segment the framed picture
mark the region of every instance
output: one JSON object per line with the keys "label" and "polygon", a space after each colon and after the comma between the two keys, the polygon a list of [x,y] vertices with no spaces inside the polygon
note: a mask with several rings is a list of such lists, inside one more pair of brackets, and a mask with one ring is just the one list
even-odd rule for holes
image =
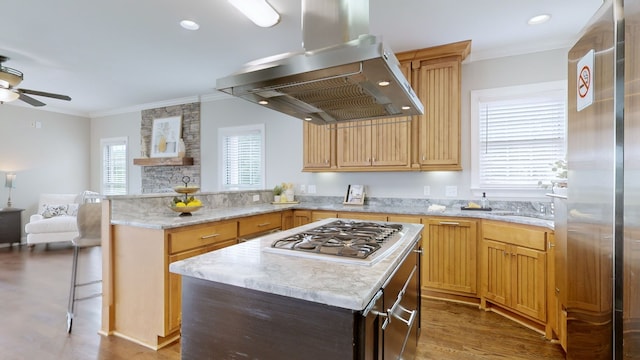
{"label": "framed picture", "polygon": [[181,116],[177,116],[173,117],[153,119],[151,148],[150,157],[177,157],[179,149],[179,140],[181,137]]}
{"label": "framed picture", "polygon": [[363,205],[365,196],[364,185],[348,185],[347,190],[344,201],[344,204]]}

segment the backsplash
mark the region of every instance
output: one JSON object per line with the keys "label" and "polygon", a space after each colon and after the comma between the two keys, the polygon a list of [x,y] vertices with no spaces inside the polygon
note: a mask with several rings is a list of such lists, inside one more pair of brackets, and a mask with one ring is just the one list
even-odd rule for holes
{"label": "backsplash", "polygon": [[[463,206],[467,205],[467,201],[461,200],[390,198],[366,198],[364,206],[358,205],[343,205],[343,198],[336,196],[314,196],[296,195],[296,200],[300,202],[302,208],[306,205],[312,208],[331,210],[348,206],[355,210],[361,208],[365,211],[394,213],[394,209],[402,209],[402,213],[410,213],[421,214],[426,212],[430,205],[436,204],[445,206],[447,210],[459,210]],[[164,194],[110,196],[106,197],[111,200],[112,213],[120,217],[126,217],[126,214],[137,214],[143,213],[153,216],[164,215],[176,216],[168,207],[174,197],[182,195],[173,192]],[[261,191],[201,193],[192,194],[202,202],[204,207],[210,209],[221,209],[239,207],[246,207],[270,204],[273,200],[272,190],[259,190]],[[504,201],[492,201],[490,205],[494,214],[498,212],[511,212],[527,216],[552,219],[553,209],[550,202]],[[254,195],[260,196],[258,201],[253,201]]]}

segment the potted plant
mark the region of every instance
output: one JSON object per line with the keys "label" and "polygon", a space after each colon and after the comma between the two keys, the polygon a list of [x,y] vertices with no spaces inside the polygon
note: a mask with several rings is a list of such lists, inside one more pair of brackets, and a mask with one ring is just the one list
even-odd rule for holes
{"label": "potted plant", "polygon": [[283,187],[279,185],[276,185],[273,189],[274,198],[274,202],[280,202],[281,200],[281,195],[283,192]]}

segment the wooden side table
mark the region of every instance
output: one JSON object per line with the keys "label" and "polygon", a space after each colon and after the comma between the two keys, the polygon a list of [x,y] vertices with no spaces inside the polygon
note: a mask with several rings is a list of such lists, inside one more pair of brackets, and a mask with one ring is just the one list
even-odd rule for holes
{"label": "wooden side table", "polygon": [[21,239],[21,232],[22,228],[21,223],[21,214],[24,209],[14,208],[2,208],[0,211],[0,243],[9,243],[11,247],[14,242],[20,243]]}

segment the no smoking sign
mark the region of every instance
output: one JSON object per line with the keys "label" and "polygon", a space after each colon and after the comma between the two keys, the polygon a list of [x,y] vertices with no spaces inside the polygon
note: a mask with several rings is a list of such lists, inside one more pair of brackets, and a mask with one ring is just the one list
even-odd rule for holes
{"label": "no smoking sign", "polygon": [[577,111],[580,111],[593,103],[593,83],[594,85],[593,77],[594,55],[594,50],[592,49],[582,58],[580,60],[577,65]]}

